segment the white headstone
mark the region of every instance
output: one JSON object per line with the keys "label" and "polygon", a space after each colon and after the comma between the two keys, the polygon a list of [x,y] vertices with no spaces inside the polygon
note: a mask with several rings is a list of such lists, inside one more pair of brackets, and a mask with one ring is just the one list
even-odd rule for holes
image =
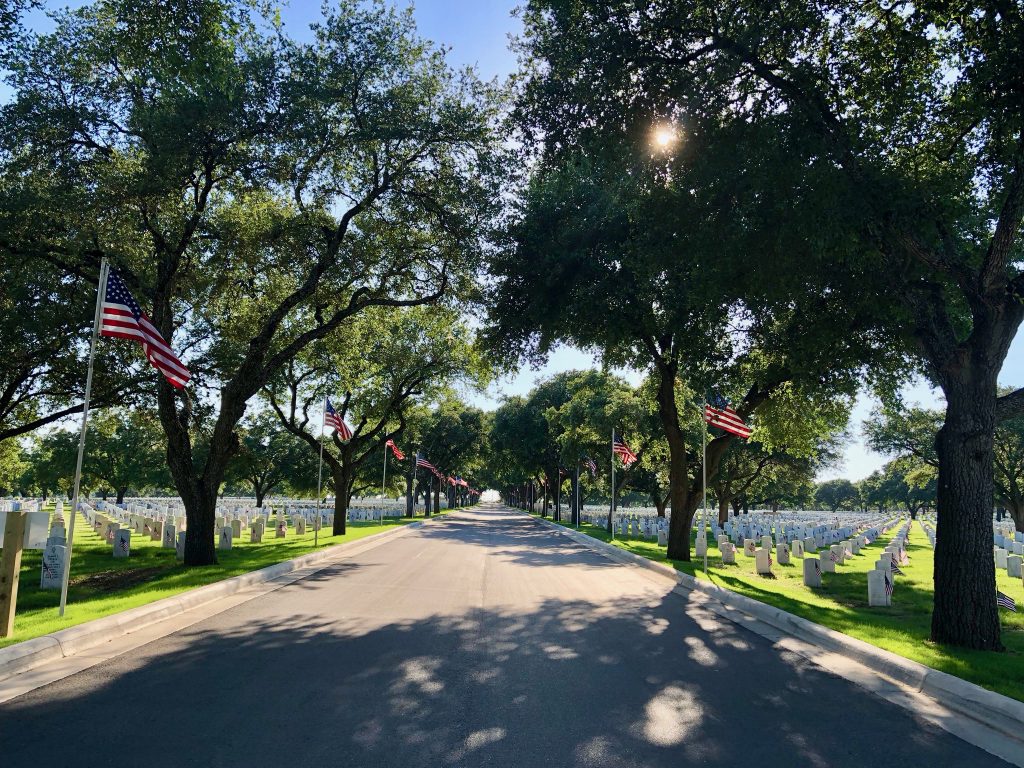
{"label": "white headstone", "polygon": [[788,565],[790,562],[790,551],[788,545],[785,543],[779,543],[776,548],[776,554],[779,565]]}
{"label": "white headstone", "polygon": [[129,558],[131,542],[131,529],[118,529],[115,534],[115,538],[113,544],[113,554],[115,558]]}
{"label": "white headstone", "polygon": [[704,557],[707,553],[707,540],[705,535],[699,535],[696,537],[695,548],[695,556],[700,557]]}
{"label": "white headstone", "polygon": [[755,557],[756,549],[756,542],[752,539],[744,539],[743,545],[744,553],[746,557]]}
{"label": "white headstone", "polygon": [[182,531],[177,533],[176,544],[175,546],[176,550],[176,559],[183,560],[184,556],[186,536],[186,532]]}
{"label": "white headstone", "polygon": [[890,597],[886,592],[885,585],[887,581],[891,584],[893,577],[889,574],[887,570],[873,570],[868,572],[867,576],[868,584],[868,600],[869,606],[888,606],[892,603]]}
{"label": "white headstone", "polygon": [[772,561],[770,550],[766,548],[756,549],[755,558],[755,564],[756,572],[761,575],[771,575]]}
{"label": "white headstone", "polygon": [[803,564],[803,582],[805,586],[814,587],[821,587],[821,573],[819,559],[812,557],[805,557]]}
{"label": "white headstone", "polygon": [[1022,563],[1024,560],[1021,556],[1015,555],[1010,555],[1007,559],[1007,574],[1011,577],[1022,578]]}
{"label": "white headstone", "polygon": [[43,551],[40,585],[40,589],[61,589],[64,564],[67,550],[65,546],[59,545],[49,545]]}
{"label": "white headstone", "polygon": [[723,564],[736,564],[736,549],[735,545],[728,541],[724,541],[719,546]]}
{"label": "white headstone", "polygon": [[792,546],[792,554],[797,557],[804,557],[804,545],[802,539],[794,539]]}
{"label": "white headstone", "polygon": [[223,526],[220,530],[218,549],[227,550],[232,548],[232,530],[231,526]]}
{"label": "white headstone", "polygon": [[162,548],[174,548],[176,540],[176,527],[170,524],[166,524],[163,529]]}

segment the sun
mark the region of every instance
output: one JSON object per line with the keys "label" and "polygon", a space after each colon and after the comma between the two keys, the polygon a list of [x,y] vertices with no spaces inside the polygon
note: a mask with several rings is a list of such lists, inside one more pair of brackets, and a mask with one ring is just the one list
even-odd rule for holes
{"label": "sun", "polygon": [[659,149],[666,149],[676,142],[678,137],[675,129],[670,126],[663,125],[655,128],[652,137],[654,146]]}

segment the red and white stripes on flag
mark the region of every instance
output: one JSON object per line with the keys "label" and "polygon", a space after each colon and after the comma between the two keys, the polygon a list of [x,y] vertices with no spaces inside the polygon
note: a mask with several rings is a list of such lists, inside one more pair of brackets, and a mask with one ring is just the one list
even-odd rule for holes
{"label": "red and white stripes on flag", "polygon": [[708,424],[722,429],[743,439],[749,438],[752,433],[751,429],[727,402],[722,400],[715,405],[709,403],[705,404],[704,419]]}
{"label": "red and white stripes on flag", "polygon": [[396,445],[393,439],[388,439],[386,442],[386,447],[390,448],[393,454],[395,459],[401,461],[405,459],[405,455]]}
{"label": "red and white stripes on flag", "polygon": [[111,268],[108,273],[102,305],[100,335],[129,339],[140,343],[149,362],[162,373],[172,386],[182,389],[191,377],[190,373],[143,311],[115,270]]}
{"label": "red and white stripes on flag", "polygon": [[351,429],[338,414],[330,403],[329,398],[325,398],[325,423],[336,430],[340,439],[344,441],[351,439],[353,433]]}
{"label": "red and white stripes on flag", "polygon": [[637,461],[637,456],[620,437],[614,437],[612,447],[613,454],[618,455],[621,459],[625,467],[629,467],[632,464]]}

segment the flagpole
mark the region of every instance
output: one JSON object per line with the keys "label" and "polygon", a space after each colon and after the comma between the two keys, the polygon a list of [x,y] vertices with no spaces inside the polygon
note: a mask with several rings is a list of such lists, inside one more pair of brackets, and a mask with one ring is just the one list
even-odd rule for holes
{"label": "flagpole", "polygon": [[[702,485],[703,499],[702,530],[706,539],[707,534],[707,484],[706,461],[707,425],[705,417],[707,401],[701,415],[702,431]],[[707,540],[706,540],[704,550],[704,567],[705,577],[708,573],[707,558]]]}
{"label": "flagpole", "polygon": [[580,477],[579,458],[577,459],[576,474],[576,527],[578,531],[580,528],[581,519],[580,492]]}
{"label": "flagpole", "polygon": [[86,384],[84,394],[82,420],[73,489],[71,512],[65,557],[59,608],[59,617],[64,616],[66,606],[75,524],[77,519],[84,450],[87,431],[89,408],[94,367],[95,351],[100,329],[102,306],[106,292],[107,277],[109,273],[109,265],[105,257],[101,262],[94,318],[94,323],[90,346]]}
{"label": "flagpole", "polygon": [[[386,486],[387,457],[388,447],[386,442],[384,447],[383,468],[382,491],[382,505],[385,500]],[[382,508],[381,523],[383,526],[384,520],[383,505]]]}
{"label": "flagpole", "polygon": [[612,431],[611,448],[611,502],[609,518],[610,537],[614,540],[614,523],[615,501],[616,490],[615,487],[615,453],[614,449],[615,441],[615,431],[613,427]]}
{"label": "flagpole", "polygon": [[324,439],[327,401],[327,397],[325,394],[324,406],[322,416],[321,427],[319,461],[318,476],[318,486],[316,506],[316,518],[314,526],[314,541],[315,547],[318,547],[318,533],[321,523],[321,516],[320,509],[322,489],[322,467],[323,461]]}

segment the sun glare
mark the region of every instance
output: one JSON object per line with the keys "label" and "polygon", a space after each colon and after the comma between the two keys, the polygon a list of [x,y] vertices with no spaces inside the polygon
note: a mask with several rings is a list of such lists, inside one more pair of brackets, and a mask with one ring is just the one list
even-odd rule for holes
{"label": "sun glare", "polygon": [[666,149],[672,145],[677,139],[677,134],[674,128],[670,126],[660,126],[655,128],[653,135],[653,143],[656,148],[661,149]]}

